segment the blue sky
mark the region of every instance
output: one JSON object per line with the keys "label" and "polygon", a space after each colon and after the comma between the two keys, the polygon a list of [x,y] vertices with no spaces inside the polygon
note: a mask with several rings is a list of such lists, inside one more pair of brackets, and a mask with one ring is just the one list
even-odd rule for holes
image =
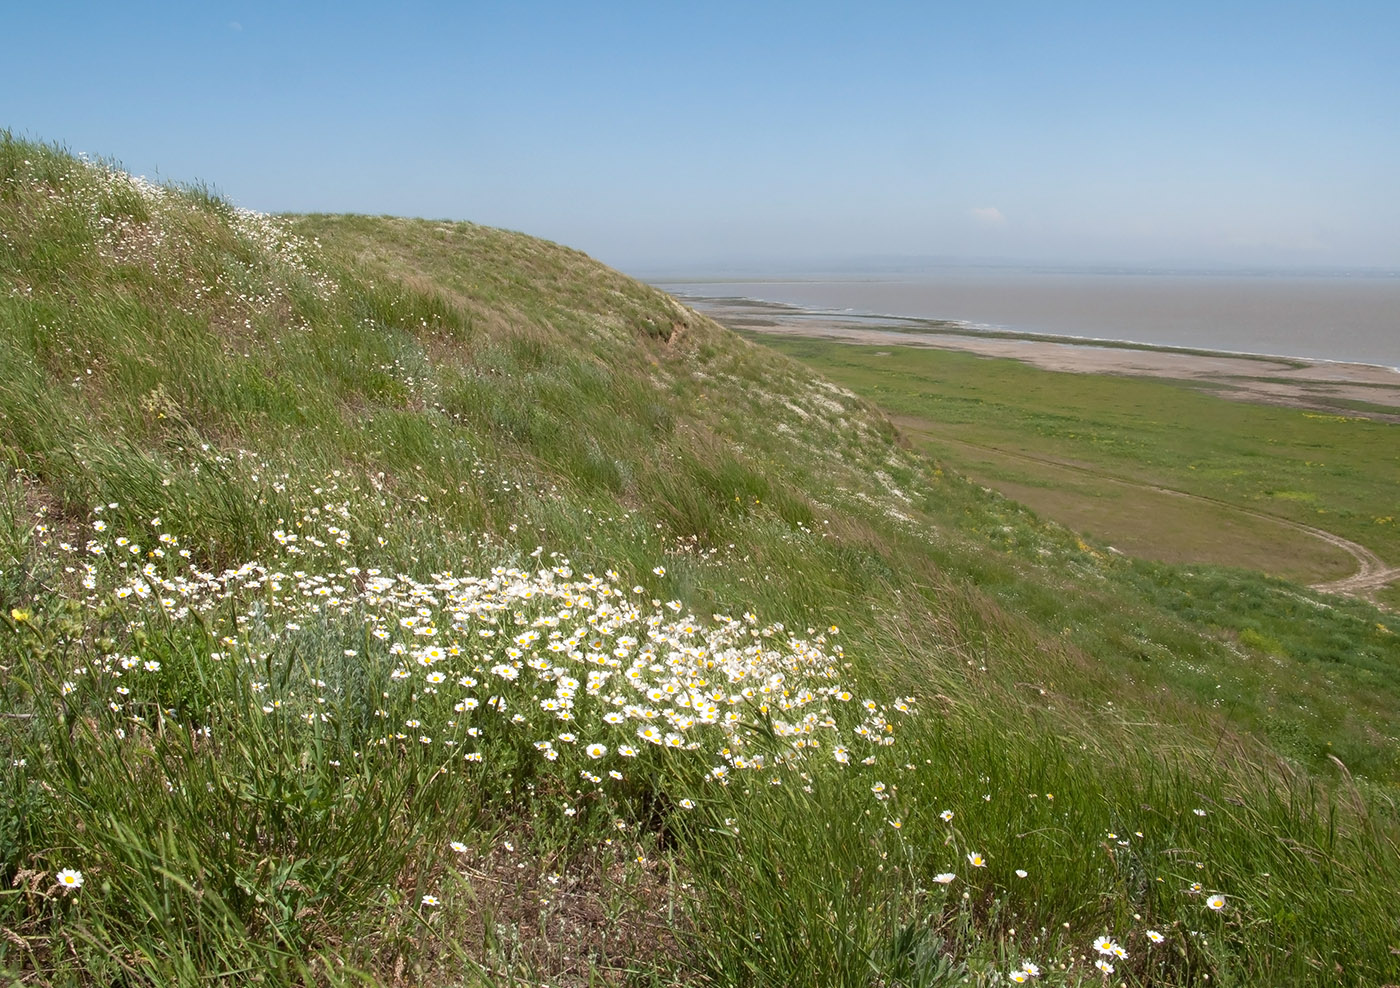
{"label": "blue sky", "polygon": [[773,268],[897,256],[1140,263],[1400,267],[1400,2],[948,3],[656,3],[639,4],[449,3],[331,3],[7,4],[0,76],[0,127],[118,160],[137,174],[210,183],[239,204],[266,211],[352,211],[466,219],[518,229],[576,246],[628,271],[681,273],[722,268]]}

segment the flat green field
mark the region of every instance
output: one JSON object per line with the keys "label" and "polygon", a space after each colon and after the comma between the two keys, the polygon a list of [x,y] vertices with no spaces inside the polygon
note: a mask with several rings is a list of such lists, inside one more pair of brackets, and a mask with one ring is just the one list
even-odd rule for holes
{"label": "flat green field", "polygon": [[1306,583],[1342,578],[1357,569],[1352,555],[1298,526],[1320,529],[1360,544],[1390,563],[1400,558],[1400,427],[1384,422],[1218,398],[1183,382],[1047,371],[1014,361],[921,347],[875,347],[762,335],[762,342],[801,360],[881,406],[910,438],[949,465],[1052,519],[1101,539],[1123,552],[1166,562],[1235,565]]}

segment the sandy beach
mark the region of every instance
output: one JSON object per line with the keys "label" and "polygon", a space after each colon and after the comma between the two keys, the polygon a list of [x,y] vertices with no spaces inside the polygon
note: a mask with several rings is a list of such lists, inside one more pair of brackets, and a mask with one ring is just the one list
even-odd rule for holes
{"label": "sandy beach", "polygon": [[1233,354],[1123,343],[1108,343],[1002,332],[984,334],[952,322],[813,312],[792,306],[734,298],[705,298],[690,296],[681,301],[732,329],[751,333],[832,339],[868,346],[921,346],[1015,359],[1047,370],[1076,373],[1100,373],[1191,381],[1226,398],[1289,405],[1324,412],[1400,422],[1400,370],[1375,365],[1246,354]]}

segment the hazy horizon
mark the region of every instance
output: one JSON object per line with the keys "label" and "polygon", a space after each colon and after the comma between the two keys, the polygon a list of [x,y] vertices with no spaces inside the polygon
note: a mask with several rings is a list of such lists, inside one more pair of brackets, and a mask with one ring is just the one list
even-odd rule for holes
{"label": "hazy horizon", "polygon": [[[884,319],[928,319],[961,323],[971,331],[1002,330],[1050,335],[1068,340],[1102,340],[1361,363],[1400,369],[1400,277],[1261,277],[1228,272],[1198,273],[1056,270],[984,266],[930,269],[917,276],[890,277],[651,281],[693,305],[704,299],[745,299],[794,307],[798,324],[806,313],[823,313],[874,325]],[[782,323],[784,316],[774,311],[772,318]]]}
{"label": "hazy horizon", "polygon": [[968,5],[715,4],[711,6],[421,3],[392,9],[361,2],[288,6],[269,3],[21,6],[7,12],[7,60],[0,67],[0,127],[120,161],[135,173],[183,182],[209,182],[239,205],[264,211],[385,213],[472,221],[515,229],[576,247],[628,272],[775,271],[847,258],[932,257],[1028,264],[1335,269],[1400,267],[1400,58],[1400,5],[1378,2],[1219,5],[1202,0],[1161,7],[1099,3]]}
{"label": "hazy horizon", "polygon": [[1183,258],[1146,259],[1141,261],[1065,260],[1050,258],[923,256],[912,255],[866,256],[774,259],[732,258],[702,259],[683,264],[633,267],[628,273],[649,283],[682,283],[810,281],[909,280],[956,271],[994,271],[1110,275],[1148,275],[1255,278],[1361,278],[1400,279],[1400,267],[1359,265],[1251,264]]}

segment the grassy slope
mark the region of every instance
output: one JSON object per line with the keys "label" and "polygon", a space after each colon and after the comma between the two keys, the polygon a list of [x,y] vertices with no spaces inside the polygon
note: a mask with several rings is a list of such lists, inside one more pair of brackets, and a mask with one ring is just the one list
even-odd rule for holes
{"label": "grassy slope", "polygon": [[[1394,554],[1393,521],[1385,512],[1400,470],[1391,441],[1394,425],[1218,399],[1172,383],[1049,372],[1021,364],[922,348],[903,349],[892,366],[889,349],[779,338],[767,342],[881,404],[932,455],[1075,525],[1157,558],[1222,556],[1238,566],[1305,571],[1316,562],[1332,565],[1325,553],[1314,561],[1318,540],[1236,512],[1233,505],[1345,532],[1378,552]],[[1122,564],[1119,608],[1130,609],[1129,599],[1176,614],[1208,635],[1221,636],[1241,653],[1229,682],[1171,676],[1173,689],[1195,692],[1200,702],[1230,707],[1232,720],[1267,738],[1280,750],[1318,765],[1333,753],[1369,777],[1391,779],[1395,770],[1378,762],[1400,734],[1400,670],[1391,620],[1364,607],[1303,594],[1249,572],[1205,566],[1163,566],[1136,560]],[[1219,500],[1219,509],[1126,486],[1120,481],[1184,491]],[[1336,575],[1324,568],[1307,574],[1313,579]],[[1262,543],[1241,549],[1233,540]]]}
{"label": "grassy slope", "polygon": [[[1134,568],[924,460],[865,402],[570,250],[471,224],[311,216],[278,226],[195,193],[151,190],[50,149],[7,139],[0,147],[0,442],[11,465],[1,588],[13,608],[4,633],[7,762],[4,867],[20,890],[4,900],[5,964],[59,984],[93,977],[168,984],[206,974],[331,981],[344,963],[387,981],[451,983],[476,971],[579,981],[578,956],[612,979],[711,977],[723,982],[932,983],[941,972],[984,977],[1034,956],[1065,983],[1099,976],[1082,956],[1099,932],[1129,945],[1124,974],[1162,983],[1393,977],[1395,825],[1381,793],[1328,800],[1308,773],[1330,765],[1305,732],[1286,771],[1260,745],[1278,739],[1213,698],[1223,684],[1253,696],[1276,658],[1222,644],[1136,592]],[[367,566],[429,582],[430,574],[563,564],[579,573],[618,570],[617,584],[701,615],[750,609],[809,637],[836,624],[857,696],[914,695],[918,712],[872,766],[817,755],[771,774],[777,786],[708,782],[710,761],[648,752],[618,785],[577,781],[591,761],[537,758],[529,734],[483,734],[484,767],[468,772],[442,738],[468,728],[426,688],[398,689],[387,675],[398,661],[363,633],[382,605],[362,584]],[[161,532],[210,570],[258,558],[315,602],[317,573],[337,609],[293,609],[271,583],[220,585],[227,604],[189,614],[109,593],[133,578],[116,535],[152,545],[154,517]],[[316,692],[338,712],[329,722],[256,714],[268,688],[294,707]],[[1382,784],[1395,779],[1393,755],[1377,743],[1345,753]],[[376,704],[433,730],[435,744],[384,735]],[[161,665],[114,695],[113,655]],[[1340,609],[1312,623],[1316,635],[1356,629],[1372,616]],[[81,865],[90,884],[73,896],[49,890],[47,874]],[[1178,582],[1196,600],[1237,588],[1208,572]],[[231,648],[267,668],[259,689],[219,657]],[[1217,916],[1184,887],[1227,890],[1231,907]],[[171,579],[187,563],[154,547],[141,556]],[[274,532],[319,533],[294,559]],[[988,855],[987,870],[957,864],[972,849]],[[1144,939],[1148,923],[1168,935],[1161,951]],[[1357,662],[1333,671],[1349,683],[1366,672]],[[957,870],[954,891],[930,879]]]}
{"label": "grassy slope", "polygon": [[[1400,529],[1386,510],[1400,481],[1400,458],[1393,424],[1277,406],[1215,399],[1187,383],[1047,372],[1019,362],[913,347],[898,350],[896,375],[890,375],[889,347],[844,347],[824,342],[775,340],[773,346],[826,370],[864,394],[878,396],[882,408],[938,425],[939,454],[953,462],[970,455],[951,445],[958,441],[1089,467],[1098,475],[1183,490],[1334,531],[1371,548],[1384,558],[1400,558]],[[1166,554],[1183,532],[1169,529],[1156,535],[1158,554]],[[1321,580],[1331,575],[1300,568],[1296,576]],[[1022,478],[1038,464],[1017,462]]]}

